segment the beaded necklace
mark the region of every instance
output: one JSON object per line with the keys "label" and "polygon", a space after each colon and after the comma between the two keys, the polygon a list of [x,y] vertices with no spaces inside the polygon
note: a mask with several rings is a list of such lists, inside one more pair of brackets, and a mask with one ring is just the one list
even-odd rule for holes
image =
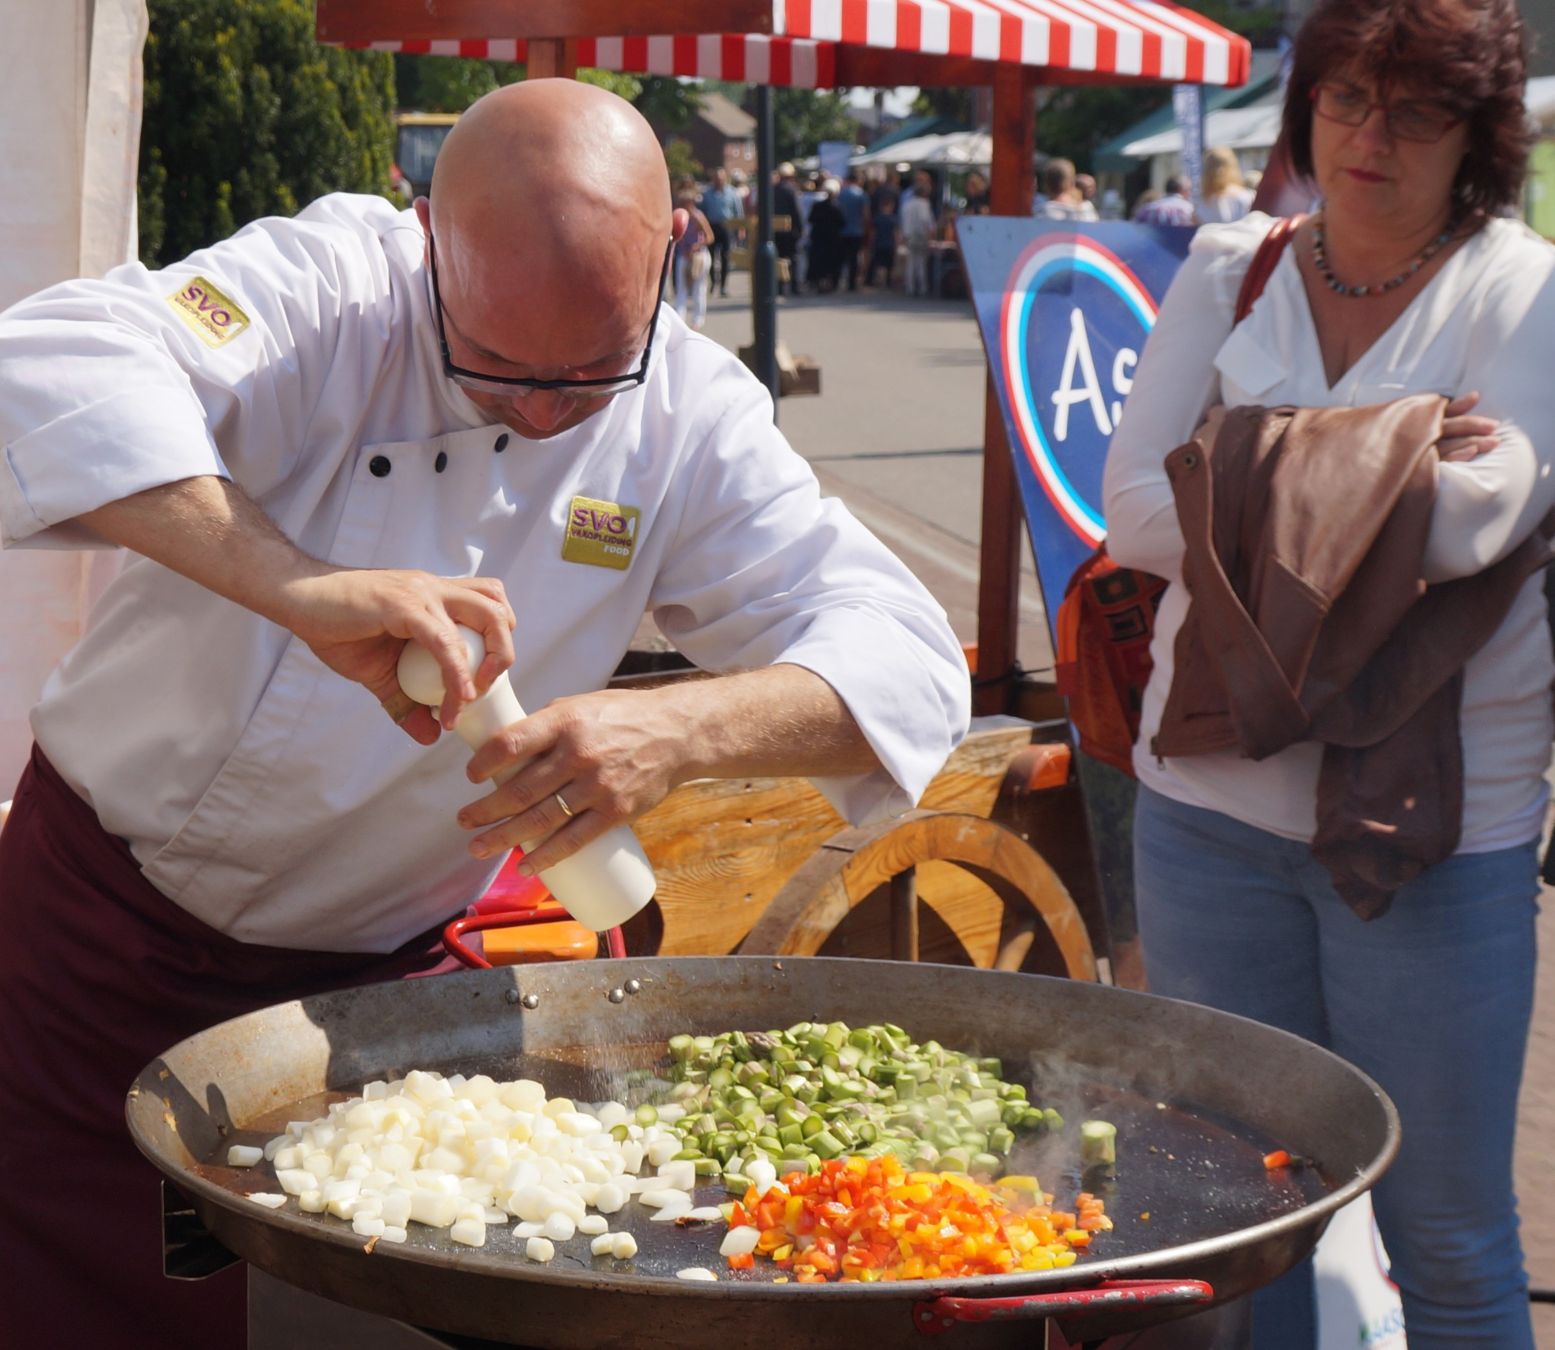
{"label": "beaded necklace", "polygon": [[1340,281],[1329,266],[1326,254],[1323,213],[1319,213],[1314,220],[1313,261],[1328,287],[1337,294],[1347,298],[1383,295],[1406,282],[1449,243],[1456,233],[1457,220],[1449,220],[1447,225],[1401,272],[1380,284],[1352,286]]}

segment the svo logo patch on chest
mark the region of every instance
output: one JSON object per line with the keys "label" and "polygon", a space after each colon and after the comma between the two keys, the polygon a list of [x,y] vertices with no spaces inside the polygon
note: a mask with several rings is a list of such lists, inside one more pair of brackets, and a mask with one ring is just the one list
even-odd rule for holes
{"label": "svo logo patch on chest", "polygon": [[570,502],[561,557],[566,561],[623,570],[629,567],[633,555],[641,513],[637,507],[577,496]]}

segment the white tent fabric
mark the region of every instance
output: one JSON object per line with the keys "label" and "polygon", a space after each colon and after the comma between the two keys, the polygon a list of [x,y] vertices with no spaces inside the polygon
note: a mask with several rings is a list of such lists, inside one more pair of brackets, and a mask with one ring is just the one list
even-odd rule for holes
{"label": "white tent fabric", "polygon": [[[6,166],[5,191],[0,197],[0,309],[52,283],[77,276],[96,276],[136,255],[135,186],[141,116],[141,53],[147,30],[146,0],[53,0],[46,4],[21,5],[6,17],[6,42],[0,45],[0,162]],[[80,636],[88,607],[117,570],[118,552],[11,551],[0,557],[0,749],[0,803],[10,796],[32,743],[28,715],[50,670]]]}
{"label": "white tent fabric", "polygon": [[[1247,107],[1212,111],[1206,117],[1205,144],[1243,150],[1272,148],[1277,138],[1281,119],[1281,107],[1277,101]],[[1132,142],[1123,147],[1121,153],[1133,158],[1146,159],[1161,155],[1181,153],[1182,133],[1174,127]]]}
{"label": "white tent fabric", "polygon": [[992,163],[992,136],[982,131],[934,134],[909,138],[877,150],[853,156],[850,163],[857,165],[909,163],[915,165],[931,165],[951,167],[986,167]]}

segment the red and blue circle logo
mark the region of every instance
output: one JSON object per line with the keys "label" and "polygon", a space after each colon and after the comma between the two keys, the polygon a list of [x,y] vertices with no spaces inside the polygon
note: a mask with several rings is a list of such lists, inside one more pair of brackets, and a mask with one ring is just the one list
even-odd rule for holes
{"label": "red and blue circle logo", "polygon": [[1101,480],[1107,445],[1119,420],[1144,343],[1156,320],[1157,306],[1149,290],[1130,267],[1096,239],[1076,234],[1044,233],[1017,258],[1004,294],[1000,323],[1000,348],[1018,451],[1061,520],[1089,548],[1104,538]]}

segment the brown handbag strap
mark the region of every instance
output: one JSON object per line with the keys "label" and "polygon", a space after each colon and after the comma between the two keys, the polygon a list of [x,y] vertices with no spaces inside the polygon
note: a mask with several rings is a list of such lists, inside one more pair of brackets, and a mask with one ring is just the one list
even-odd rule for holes
{"label": "brown handbag strap", "polygon": [[1238,293],[1233,322],[1234,327],[1249,315],[1297,228],[1306,217],[1302,215],[1278,218],[1258,246]]}

